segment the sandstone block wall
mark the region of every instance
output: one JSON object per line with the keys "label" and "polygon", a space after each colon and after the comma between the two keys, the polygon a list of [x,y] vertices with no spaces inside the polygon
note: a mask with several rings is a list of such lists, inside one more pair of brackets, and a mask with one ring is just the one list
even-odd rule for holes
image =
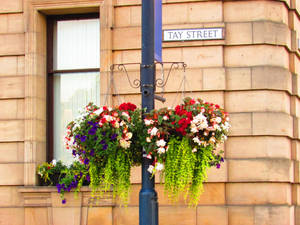
{"label": "sandstone block wall", "polygon": [[[163,187],[159,184],[155,185],[159,196],[159,219],[161,225],[300,225],[300,53],[298,41],[300,37],[300,4],[298,0],[241,1],[199,0],[163,0],[163,29],[214,27],[223,27],[225,31],[225,40],[176,42],[163,43],[163,61],[183,61],[188,65],[185,74],[179,69],[173,72],[164,90],[167,103],[156,102],[156,107],[171,106],[180,102],[181,97],[179,84],[185,75],[187,80],[185,90],[187,96],[198,97],[220,104],[230,113],[232,127],[229,139],[224,146],[226,159],[221,169],[212,169],[204,186],[205,190],[196,208],[188,208],[183,201],[173,206],[163,194]],[[1,0],[0,5],[0,164],[0,225],[45,225],[76,224],[131,225],[138,224],[138,194],[140,187],[140,168],[133,168],[131,200],[127,208],[120,208],[108,195],[95,202],[89,196],[88,189],[84,189],[76,199],[70,194],[66,205],[61,204],[55,188],[38,188],[35,173],[36,165],[46,159],[46,100],[45,96],[46,80],[46,14],[82,13],[99,10],[101,23],[101,95],[103,100],[106,93],[110,78],[109,68],[111,64],[124,63],[139,63],[141,56],[141,0]],[[109,99],[109,104],[118,104],[118,100],[140,103],[139,90],[130,88],[124,75],[116,71],[114,79],[117,88],[109,91],[116,96]],[[139,77],[138,67],[129,67],[129,74],[132,79]],[[158,67],[156,77],[160,77],[161,71]],[[165,66],[165,74],[169,66]],[[163,90],[158,88],[158,94]]]}

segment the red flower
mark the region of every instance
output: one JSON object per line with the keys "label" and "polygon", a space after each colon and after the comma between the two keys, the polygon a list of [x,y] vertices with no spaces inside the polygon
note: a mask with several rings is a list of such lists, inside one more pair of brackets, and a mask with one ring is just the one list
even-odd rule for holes
{"label": "red flower", "polygon": [[195,104],[196,103],[194,99],[191,99],[189,103],[191,105]]}
{"label": "red flower", "polygon": [[119,106],[119,110],[126,110],[124,111],[129,110],[133,111],[137,108],[136,105],[133,104],[129,102],[127,103],[123,103]]}

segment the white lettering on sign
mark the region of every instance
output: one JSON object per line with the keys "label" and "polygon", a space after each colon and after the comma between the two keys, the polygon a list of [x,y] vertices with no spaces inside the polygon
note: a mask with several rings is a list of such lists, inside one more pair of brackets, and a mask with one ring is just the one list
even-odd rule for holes
{"label": "white lettering on sign", "polygon": [[163,33],[163,40],[166,41],[180,41],[199,40],[213,40],[224,39],[224,35],[223,28],[200,28],[196,29],[180,29],[164,30]]}

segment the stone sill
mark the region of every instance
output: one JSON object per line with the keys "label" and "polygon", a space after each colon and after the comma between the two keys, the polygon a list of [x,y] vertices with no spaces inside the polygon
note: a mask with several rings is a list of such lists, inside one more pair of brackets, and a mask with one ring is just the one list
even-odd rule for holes
{"label": "stone sill", "polygon": [[96,206],[101,207],[108,206],[112,206],[116,205],[115,201],[112,198],[111,192],[106,193],[101,196],[97,195],[93,196],[92,197],[90,188],[86,186],[81,188],[80,193],[79,191],[76,195],[73,190],[69,193],[65,193],[65,199],[67,200],[66,204],[62,204],[60,195],[57,191],[56,187],[42,186],[25,186],[17,189],[21,194],[23,198],[25,207],[83,207]]}

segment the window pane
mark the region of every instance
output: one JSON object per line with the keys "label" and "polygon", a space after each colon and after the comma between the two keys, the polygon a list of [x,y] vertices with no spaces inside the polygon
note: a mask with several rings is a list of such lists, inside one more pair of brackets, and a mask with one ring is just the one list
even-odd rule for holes
{"label": "window pane", "polygon": [[100,61],[99,40],[100,31],[99,19],[84,19],[82,20],[76,20],[58,21],[56,25],[56,30],[54,40],[54,49],[54,70],[72,69],[99,68]]}
{"label": "window pane", "polygon": [[90,102],[93,102],[98,105],[100,104],[100,76],[99,72],[91,72],[87,73],[79,73],[57,74],[54,75],[54,133],[54,158],[59,159],[65,162],[72,162],[72,157],[71,152],[67,151],[64,147],[63,140],[65,133],[67,124],[79,115],[79,111]]}

